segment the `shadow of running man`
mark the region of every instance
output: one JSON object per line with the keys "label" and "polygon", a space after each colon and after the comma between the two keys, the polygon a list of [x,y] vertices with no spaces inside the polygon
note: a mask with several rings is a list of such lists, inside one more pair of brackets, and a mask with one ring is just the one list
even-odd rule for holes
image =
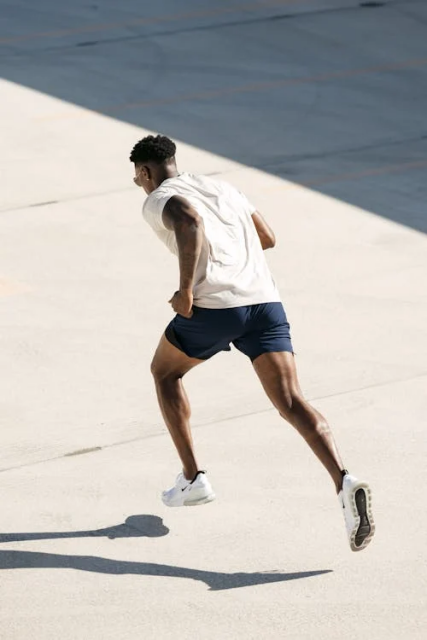
{"label": "shadow of running man", "polygon": [[[10,551],[0,551],[0,568],[5,570],[38,568],[53,569],[71,569],[116,575],[131,574],[150,576],[184,578],[202,581],[212,590],[223,590],[300,579],[330,573],[330,569],[292,573],[267,572],[235,573],[214,572],[153,563],[122,561],[93,556],[77,556],[12,550]],[[90,531],[17,533],[8,533],[0,534],[0,543],[35,540],[88,537],[107,537],[111,539],[134,537],[164,537],[170,532],[160,517],[152,515],[135,515],[127,518],[123,524]]]}
{"label": "shadow of running man", "polygon": [[5,570],[38,568],[53,569],[71,569],[117,575],[130,574],[148,576],[183,578],[202,581],[213,591],[217,591],[278,582],[282,582],[316,576],[332,572],[329,570],[320,570],[291,573],[268,572],[234,573],[214,572],[160,564],[141,562],[122,561],[93,556],[75,556],[23,551],[0,551],[0,568]]}
{"label": "shadow of running man", "polygon": [[67,538],[96,537],[108,537],[109,539],[133,537],[148,537],[152,538],[165,536],[169,533],[169,529],[163,524],[163,520],[160,517],[152,515],[135,515],[127,518],[125,523],[105,528],[89,531],[57,532],[14,533],[6,533],[0,534],[0,543],[35,540]]}

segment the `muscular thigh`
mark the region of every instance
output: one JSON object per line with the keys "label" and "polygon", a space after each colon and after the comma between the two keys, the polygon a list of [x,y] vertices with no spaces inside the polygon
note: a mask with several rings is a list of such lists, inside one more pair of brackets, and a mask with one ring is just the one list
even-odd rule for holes
{"label": "muscular thigh", "polygon": [[169,342],[167,338],[163,334],[155,353],[151,365],[151,371],[155,379],[159,380],[170,377],[181,377],[193,368],[204,361],[196,358],[191,358],[179,349]]}
{"label": "muscular thigh", "polygon": [[292,407],[293,402],[297,399],[302,400],[302,394],[298,379],[294,355],[290,352],[284,351],[282,352],[276,352],[264,353],[254,360],[253,365],[256,372],[269,398],[279,411],[283,412]]}

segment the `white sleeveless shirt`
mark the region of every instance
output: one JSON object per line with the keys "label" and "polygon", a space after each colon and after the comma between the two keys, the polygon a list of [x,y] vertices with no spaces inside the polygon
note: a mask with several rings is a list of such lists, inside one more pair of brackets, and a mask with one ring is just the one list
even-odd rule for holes
{"label": "white sleeveless shirt", "polygon": [[163,207],[172,196],[180,196],[186,199],[203,220],[205,240],[197,266],[193,292],[195,305],[204,308],[228,308],[280,301],[280,296],[267,264],[261,244],[251,216],[257,210],[241,192],[227,183],[204,176],[184,173],[166,180],[148,196],[143,205],[143,216],[158,236],[171,252],[178,256],[178,250],[174,231],[166,229],[162,220]]}

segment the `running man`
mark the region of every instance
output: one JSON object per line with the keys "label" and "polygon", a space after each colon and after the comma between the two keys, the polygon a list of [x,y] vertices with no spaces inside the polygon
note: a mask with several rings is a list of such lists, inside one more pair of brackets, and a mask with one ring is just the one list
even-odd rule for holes
{"label": "running man", "polygon": [[214,500],[215,496],[206,474],[196,460],[189,422],[190,406],[182,381],[186,373],[221,351],[229,351],[231,343],[250,359],[267,395],[282,417],[296,428],[329,473],[334,483],[345,518],[350,547],[354,551],[363,550],[373,537],[374,529],[371,506],[371,492],[366,482],[361,482],[345,471],[326,419],[304,399],[298,381],[288,321],[263,251],[276,246],[274,233],[260,214],[244,195],[229,184],[204,176],[178,172],[175,158],[176,146],[169,138],[160,135],[144,137],[134,147],[129,157],[135,168],[134,182],[147,193],[142,215],[163,243],[178,257],[180,281],[179,288],[169,301],[176,315],[161,338],[151,365],[160,408],[182,463],[182,470],[172,488],[162,494],[163,503],[172,507],[199,505]]}

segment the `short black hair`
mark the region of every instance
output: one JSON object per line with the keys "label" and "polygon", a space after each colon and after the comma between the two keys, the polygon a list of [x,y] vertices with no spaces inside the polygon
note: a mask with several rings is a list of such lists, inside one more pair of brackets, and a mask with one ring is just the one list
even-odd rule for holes
{"label": "short black hair", "polygon": [[150,135],[137,142],[133,148],[130,155],[130,161],[136,165],[151,161],[160,164],[175,157],[176,145],[172,140],[165,136],[160,135],[154,136]]}

